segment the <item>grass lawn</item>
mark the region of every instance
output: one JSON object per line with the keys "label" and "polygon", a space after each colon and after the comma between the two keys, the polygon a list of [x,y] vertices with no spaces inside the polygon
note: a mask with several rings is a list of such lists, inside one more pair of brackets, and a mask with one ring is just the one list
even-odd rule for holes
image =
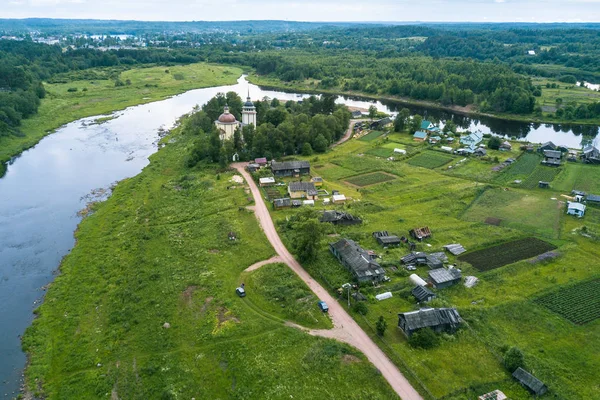
{"label": "grass lawn", "polygon": [[373,131],[358,139],[361,141],[370,142],[375,140],[379,137],[385,133],[386,132],[380,131]]}
{"label": "grass lawn", "polygon": [[[85,117],[104,114],[138,104],[159,100],[192,89],[219,85],[234,84],[243,71],[239,68],[220,66],[200,63],[182,66],[136,68],[121,72],[119,78],[124,82],[130,79],[131,85],[116,87],[113,79],[95,80],[71,80],[67,74],[68,83],[45,84],[47,95],[42,101],[37,114],[23,121],[20,129],[24,136],[0,137],[0,163],[3,163],[24,150],[34,145],[47,134],[67,123]],[[77,92],[68,92],[68,88],[77,88]],[[165,69],[169,69],[169,73],[165,73]]]}
{"label": "grass lawn", "polygon": [[390,181],[396,179],[395,176],[388,173],[378,172],[374,172],[366,174],[355,176],[348,178],[347,177],[345,181],[351,184],[356,186],[363,187],[373,185],[384,182]]}
{"label": "grass lawn", "polygon": [[426,168],[431,169],[438,168],[452,161],[454,158],[448,155],[431,151],[426,151],[408,159],[407,163],[414,166]]}
{"label": "grass lawn", "polygon": [[[91,399],[108,398],[144,399],[307,398],[391,399],[395,395],[382,377],[363,356],[350,347],[331,340],[314,337],[283,324],[282,320],[288,318],[317,327],[330,326],[326,317],[319,314],[314,297],[293,274],[280,266],[267,266],[246,276],[242,272],[251,264],[271,257],[274,253],[252,213],[244,208],[249,204],[243,187],[227,191],[232,172],[218,174],[210,167],[186,168],[182,155],[191,147],[193,139],[174,132],[165,139],[166,146],[152,156],[150,164],[137,176],[120,182],[109,199],[95,207],[93,214],[82,221],[76,234],[77,244],[61,264],[61,273],[51,285],[32,325],[25,333],[23,345],[30,358],[26,373],[28,387],[36,397],[50,399]],[[242,300],[234,292],[240,282],[248,282],[248,296]],[[237,241],[227,239],[230,231],[237,232]]]}
{"label": "grass lawn", "polygon": [[600,193],[600,166],[596,165],[589,165],[578,163],[568,163],[562,168],[562,172],[554,179],[552,187],[557,190],[561,190],[569,193],[573,190],[577,190],[584,191],[588,193]]}
{"label": "grass lawn", "polygon": [[493,188],[485,191],[468,209],[463,216],[464,220],[471,221],[483,222],[489,217],[501,219],[501,226],[509,227],[551,238],[557,238],[560,230],[560,218],[563,212],[563,208],[557,200],[551,200],[552,194],[542,190],[531,192],[512,189],[508,190],[497,188]]}

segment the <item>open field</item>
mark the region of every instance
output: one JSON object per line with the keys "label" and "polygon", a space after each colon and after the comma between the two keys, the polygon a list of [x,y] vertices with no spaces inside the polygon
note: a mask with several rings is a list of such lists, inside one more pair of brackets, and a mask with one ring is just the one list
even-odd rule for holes
{"label": "open field", "polygon": [[430,151],[426,151],[411,158],[406,162],[409,164],[415,166],[431,169],[437,168],[442,166],[452,161],[454,158],[450,156],[435,152]]}
{"label": "open field", "polygon": [[[243,71],[236,67],[226,67],[201,63],[182,66],[136,68],[118,73],[119,79],[125,83],[128,79],[132,84],[115,88],[115,81],[107,76],[103,79],[73,80],[81,77],[75,73],[63,77],[68,83],[45,84],[46,96],[42,101],[37,114],[23,121],[20,130],[24,133],[23,137],[11,136],[0,138],[0,164],[35,144],[49,133],[67,123],[78,119],[95,115],[102,115],[134,105],[156,101],[192,89],[219,85],[234,84]],[[68,92],[69,88],[76,88],[77,92]],[[101,76],[103,70],[96,70]],[[174,79],[175,75],[184,79]],[[170,73],[164,73],[167,68]]]}
{"label": "open field", "polygon": [[382,131],[373,131],[358,139],[361,141],[370,142],[375,140],[385,133]]}
{"label": "open field", "polygon": [[531,258],[554,249],[557,247],[538,239],[532,237],[523,239],[502,244],[462,255],[457,258],[460,260],[469,263],[480,271],[487,271],[520,261],[526,259]]}
{"label": "open field", "polygon": [[509,183],[515,180],[526,180],[540,164],[542,159],[537,153],[524,153],[519,157],[515,163],[506,168],[500,173],[495,181],[499,183]]}
{"label": "open field", "polygon": [[600,318],[600,278],[578,284],[570,287],[565,287],[536,299],[535,302],[543,306],[574,323],[578,325],[582,325],[593,321]]}
{"label": "open field", "polygon": [[600,176],[599,169],[594,165],[589,165],[578,163],[568,163],[562,170],[562,171],[554,180],[552,185],[554,189],[563,191],[569,193],[573,190],[578,190],[596,194],[600,193]]}
{"label": "open field", "polygon": [[374,172],[366,174],[360,175],[347,178],[345,181],[352,185],[364,187],[394,180],[396,177],[388,173],[378,172]]}
{"label": "open field", "polygon": [[[36,397],[50,399],[93,399],[110,397],[129,399],[221,398],[272,399],[297,397],[300,392],[303,398],[391,399],[394,394],[382,377],[363,356],[350,347],[331,340],[314,337],[283,324],[285,318],[309,322],[310,315],[315,315],[314,326],[324,327],[328,324],[304,286],[286,271],[278,268],[254,271],[249,278],[242,273],[251,264],[271,257],[274,253],[252,213],[243,208],[249,204],[243,187],[227,191],[232,172],[217,172],[211,167],[186,168],[181,156],[191,145],[194,137],[183,137],[176,132],[165,138],[166,146],[151,157],[151,162],[140,175],[120,182],[109,199],[95,207],[92,215],[83,220],[77,232],[77,244],[61,264],[61,273],[47,291],[45,301],[36,312],[38,316],[24,336],[23,345],[31,360],[26,371],[28,387]],[[248,296],[240,300],[234,289],[243,281],[249,282]],[[308,299],[305,305],[295,305],[296,295]],[[228,240],[228,232],[236,232],[237,241]],[[272,301],[282,295],[291,297]]]}
{"label": "open field", "polygon": [[[542,85],[542,96],[537,99],[537,103],[546,109],[555,109],[557,106],[556,99],[562,99],[562,104],[565,105],[574,102],[578,104],[585,104],[600,101],[600,92],[594,91],[587,88],[561,82],[555,79],[539,78],[533,78],[532,82],[535,86]],[[546,83],[557,84],[558,88],[546,88]]]}
{"label": "open field", "polygon": [[538,187],[540,181],[548,182],[552,183],[555,177],[560,173],[560,169],[556,167],[551,167],[542,165],[538,165],[531,174],[524,180],[520,186],[529,189],[533,189]]}

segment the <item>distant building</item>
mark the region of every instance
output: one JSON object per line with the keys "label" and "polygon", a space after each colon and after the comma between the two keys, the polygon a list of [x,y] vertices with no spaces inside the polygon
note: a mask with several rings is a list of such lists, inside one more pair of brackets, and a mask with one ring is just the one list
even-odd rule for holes
{"label": "distant building", "polygon": [[456,284],[460,283],[462,276],[461,271],[455,268],[451,268],[447,269],[443,268],[439,268],[428,271],[428,275],[429,277],[428,281],[432,284],[434,288],[439,289],[447,288]]}
{"label": "distant building", "polygon": [[413,140],[418,141],[425,141],[428,135],[426,132],[422,131],[416,131],[413,136]]}
{"label": "distant building", "polygon": [[544,164],[550,166],[558,166],[561,164],[562,152],[557,150],[544,150],[543,153],[544,157],[544,161],[541,162]]}
{"label": "distant building", "polygon": [[307,161],[290,161],[280,162],[272,161],[271,164],[271,169],[273,173],[277,177],[292,176],[296,177],[302,175],[306,175],[310,174],[310,163]]}
{"label": "distant building", "polygon": [[546,150],[556,150],[557,148],[557,147],[553,142],[549,141],[544,143],[539,147],[537,148],[538,152],[542,153]]}
{"label": "distant building", "polygon": [[323,179],[320,177],[313,177],[312,176],[311,181],[315,186],[316,187],[321,187],[323,184]]}
{"label": "distant building", "polygon": [[355,217],[350,214],[334,210],[329,210],[324,212],[320,220],[322,222],[331,223],[335,225],[351,225],[362,224],[362,219]]}
{"label": "distant building", "polygon": [[544,395],[548,389],[546,385],[534,376],[520,367],[511,374],[515,379],[521,383],[524,387],[534,394],[538,396]]}
{"label": "distant building", "polygon": [[465,146],[469,147],[470,149],[474,151],[476,146],[480,143],[481,143],[483,139],[483,135],[482,133],[478,131],[479,132],[473,132],[468,135],[460,137],[460,143]]}
{"label": "distant building", "polygon": [[398,326],[409,339],[413,333],[425,328],[429,328],[437,332],[444,332],[453,333],[460,327],[461,321],[460,315],[455,308],[441,308],[437,309],[431,308],[426,308],[415,311],[398,314],[399,319]]}
{"label": "distant building", "polygon": [[262,187],[266,187],[275,185],[276,182],[274,177],[262,177],[264,178],[259,178],[259,185]]}
{"label": "distant building", "polygon": [[362,116],[362,112],[358,110],[354,110],[353,112],[352,110],[352,118],[361,118]]}
{"label": "distant building", "polygon": [[510,151],[512,150],[512,146],[509,141],[505,141],[499,146],[499,150],[504,151]]}
{"label": "distant building", "polygon": [[379,282],[383,280],[385,275],[383,268],[376,262],[374,254],[363,249],[356,243],[349,239],[343,239],[329,245],[331,253],[339,260],[341,264],[349,270],[358,282]]}
{"label": "distant building", "polygon": [[537,55],[536,54],[535,50],[528,50],[527,54],[533,56]]}
{"label": "distant building", "polygon": [[486,149],[481,147],[478,147],[473,151],[473,155],[476,156],[481,157],[486,155],[487,153]]}
{"label": "distant building", "polygon": [[346,196],[343,194],[333,194],[332,197],[332,202],[335,204],[341,204],[346,202],[347,200]]}
{"label": "distant building", "polygon": [[264,158],[256,158],[254,161],[254,163],[260,165],[258,166],[262,167],[266,166],[268,162],[266,158],[262,157]]}

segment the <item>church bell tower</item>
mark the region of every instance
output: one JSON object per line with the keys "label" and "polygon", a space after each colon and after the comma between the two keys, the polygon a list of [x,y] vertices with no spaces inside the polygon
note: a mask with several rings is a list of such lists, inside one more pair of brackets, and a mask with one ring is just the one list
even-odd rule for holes
{"label": "church bell tower", "polygon": [[242,125],[248,125],[253,124],[256,128],[257,124],[256,111],[255,107],[250,98],[249,91],[248,92],[248,96],[246,101],[243,106],[242,113]]}

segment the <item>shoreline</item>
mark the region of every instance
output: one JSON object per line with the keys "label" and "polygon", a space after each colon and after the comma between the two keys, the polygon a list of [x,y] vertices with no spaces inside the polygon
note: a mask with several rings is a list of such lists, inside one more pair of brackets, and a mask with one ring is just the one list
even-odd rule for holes
{"label": "shoreline", "polygon": [[370,100],[381,101],[381,100],[395,102],[412,106],[434,109],[453,113],[473,118],[481,117],[532,124],[550,124],[575,126],[579,125],[586,126],[593,126],[600,125],[600,120],[580,121],[570,121],[546,119],[542,118],[538,119],[511,114],[497,114],[482,112],[476,110],[468,106],[464,107],[460,106],[445,106],[438,103],[402,97],[398,97],[386,95],[377,95],[348,91],[341,91],[326,89],[318,89],[312,90],[295,86],[286,86],[285,84],[277,85],[275,82],[261,83],[261,78],[254,74],[249,74],[247,77],[248,81],[254,84],[266,89],[315,95],[321,93],[343,96],[358,97]]}

